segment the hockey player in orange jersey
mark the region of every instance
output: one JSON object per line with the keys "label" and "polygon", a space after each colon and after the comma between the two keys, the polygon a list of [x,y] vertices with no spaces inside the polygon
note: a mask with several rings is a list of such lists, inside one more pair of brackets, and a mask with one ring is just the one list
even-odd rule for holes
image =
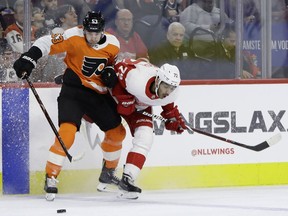
{"label": "hockey player in orange jersey", "polygon": [[[64,60],[67,66],[63,78],[63,84],[58,99],[58,111],[59,133],[62,138],[65,145],[68,149],[72,146],[75,138],[75,133],[79,130],[82,118],[84,114],[88,115],[92,121],[96,123],[101,130],[105,132],[105,136],[101,145],[104,156],[103,166],[99,181],[103,183],[118,185],[119,180],[114,174],[115,168],[117,167],[121,152],[122,144],[126,134],[125,129],[121,123],[121,118],[116,109],[116,103],[108,93],[108,88],[114,86],[117,81],[117,77],[113,68],[119,49],[119,42],[114,35],[104,33],[105,21],[100,12],[89,11],[83,21],[83,26],[78,26],[67,30],[62,34],[54,34],[50,36],[44,36],[35,41],[33,45],[28,52],[23,53],[19,59],[15,61],[14,68],[19,78],[25,78],[25,76],[29,76],[36,65],[38,59],[45,55],[51,55],[66,52]],[[56,179],[60,172],[66,156],[58,140],[56,138],[54,143],[50,148],[46,168],[45,190],[47,200],[54,200],[55,196],[58,192],[57,184],[58,180]]]}
{"label": "hockey player in orange jersey", "polygon": [[174,104],[179,92],[180,78],[180,74],[177,67],[166,63],[159,68],[145,61],[140,60],[132,60],[126,59],[115,64],[115,70],[117,73],[119,81],[112,90],[112,95],[117,102],[117,109],[129,126],[133,138],[132,142],[133,146],[127,156],[122,178],[118,186],[121,191],[120,195],[124,198],[136,199],[141,192],[140,188],[134,185],[134,182],[137,178],[145,162],[147,156],[152,146],[153,140],[153,127],[152,118],[142,114],[143,111],[152,114],[152,106],[162,106],[163,111],[160,115],[169,120],[165,124],[166,129],[181,133],[187,128],[184,121],[181,116],[178,109]]}

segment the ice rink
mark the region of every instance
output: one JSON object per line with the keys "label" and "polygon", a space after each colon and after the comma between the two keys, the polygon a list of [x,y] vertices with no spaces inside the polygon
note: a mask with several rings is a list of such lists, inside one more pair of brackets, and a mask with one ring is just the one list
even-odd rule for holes
{"label": "ice rink", "polygon": [[[96,215],[103,216],[288,216],[288,186],[262,186],[260,187],[215,188],[201,188],[185,190],[157,191],[144,191],[137,200],[126,200],[118,199],[115,194],[110,193],[80,194],[59,194],[53,202],[45,201],[44,196],[20,195],[5,195],[0,197],[1,201],[0,203],[1,215],[6,216],[51,216],[49,215],[90,216]],[[57,213],[57,209],[66,209],[66,213]]]}

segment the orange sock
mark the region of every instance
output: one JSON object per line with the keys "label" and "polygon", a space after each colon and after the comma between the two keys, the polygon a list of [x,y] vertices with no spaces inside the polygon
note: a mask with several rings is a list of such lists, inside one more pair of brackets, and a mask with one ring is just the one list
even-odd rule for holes
{"label": "orange sock", "polygon": [[102,143],[101,142],[101,146],[103,153],[104,159],[106,163],[106,167],[109,168],[116,168],[118,164],[121,155],[122,143],[126,135],[126,131],[122,124],[121,124],[115,128],[105,132],[105,137]]}
{"label": "orange sock", "polygon": [[[54,144],[50,147],[49,151],[50,151],[46,165],[46,174],[50,177],[52,176],[57,177],[59,174],[63,165],[66,155],[57,137],[56,136]],[[63,142],[67,149],[67,150],[70,149],[74,142],[77,129],[77,128],[74,124],[70,123],[62,123],[60,126],[59,130],[59,134],[62,139]]]}

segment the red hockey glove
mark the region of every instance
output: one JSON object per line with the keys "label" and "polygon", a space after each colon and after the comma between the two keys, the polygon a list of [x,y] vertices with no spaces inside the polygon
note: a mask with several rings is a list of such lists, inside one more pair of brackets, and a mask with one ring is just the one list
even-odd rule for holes
{"label": "red hockey glove", "polygon": [[183,129],[187,129],[187,128],[184,121],[183,120],[180,114],[177,106],[176,106],[170,110],[163,111],[162,110],[161,115],[165,118],[169,120],[165,122],[165,128],[168,130],[176,131],[177,133],[181,133],[185,130]]}
{"label": "red hockey glove", "polygon": [[135,100],[134,96],[130,95],[118,95],[116,97],[118,101],[117,110],[119,114],[124,115],[128,115],[132,114],[135,110]]}

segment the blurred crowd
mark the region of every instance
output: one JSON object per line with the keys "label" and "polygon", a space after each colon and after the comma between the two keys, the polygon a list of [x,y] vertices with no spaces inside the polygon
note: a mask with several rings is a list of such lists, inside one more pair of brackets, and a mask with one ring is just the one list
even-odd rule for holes
{"label": "blurred crowd", "polygon": [[[235,27],[237,9],[235,0],[223,0],[225,10],[220,9],[220,0],[31,0],[31,43],[41,36],[49,34],[60,34],[67,29],[82,24],[83,17],[89,10],[101,11],[106,21],[106,31],[116,36],[120,43],[120,52],[117,59],[130,58],[145,58],[155,65],[159,66],[167,62],[178,66],[181,72],[182,79],[232,79],[236,78],[253,79],[261,77],[261,71],[256,55],[247,51],[243,52],[243,70],[239,78],[235,74],[235,50],[237,38]],[[0,63],[0,82],[17,82],[18,79],[12,66],[14,62],[23,52],[24,0],[0,0]],[[40,58],[36,71],[31,78],[36,82],[54,82],[54,77],[63,73],[65,68],[63,61],[64,55]],[[243,29],[247,35],[252,35],[256,31],[261,31],[261,0],[243,0]],[[287,22],[287,0],[272,0],[272,22]]]}

